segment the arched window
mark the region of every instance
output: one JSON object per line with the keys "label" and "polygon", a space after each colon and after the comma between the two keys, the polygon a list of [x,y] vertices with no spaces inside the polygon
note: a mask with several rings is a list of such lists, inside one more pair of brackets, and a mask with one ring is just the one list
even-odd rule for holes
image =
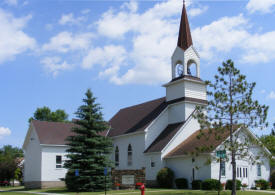
{"label": "arched window", "polygon": [[119,151],[118,146],[116,146],[115,153],[115,166],[119,166]]}
{"label": "arched window", "polygon": [[128,166],[131,166],[132,164],[132,147],[130,143],[128,146]]}

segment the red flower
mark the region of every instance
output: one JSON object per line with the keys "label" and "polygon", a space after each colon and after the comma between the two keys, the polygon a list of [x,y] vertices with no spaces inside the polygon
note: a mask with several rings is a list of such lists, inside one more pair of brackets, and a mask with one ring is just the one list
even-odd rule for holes
{"label": "red flower", "polygon": [[137,185],[135,186],[140,186],[144,184],[140,182],[139,182],[135,184]]}
{"label": "red flower", "polygon": [[115,183],[115,186],[120,186],[122,184],[118,183]]}

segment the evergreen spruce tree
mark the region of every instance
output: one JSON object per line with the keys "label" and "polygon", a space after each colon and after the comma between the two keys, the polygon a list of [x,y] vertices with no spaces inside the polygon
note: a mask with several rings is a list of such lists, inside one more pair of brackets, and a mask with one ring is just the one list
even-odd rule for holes
{"label": "evergreen spruce tree", "polygon": [[[105,186],[105,181],[104,170],[105,166],[110,168],[112,164],[109,158],[111,153],[112,147],[112,143],[110,138],[100,135],[100,133],[108,129],[108,127],[103,119],[100,105],[96,103],[96,99],[89,88],[86,93],[86,97],[87,98],[83,99],[84,104],[77,109],[76,116],[79,118],[73,122],[77,125],[71,130],[76,134],[67,138],[68,144],[70,148],[67,150],[68,154],[68,159],[65,163],[65,167],[69,169],[65,179],[66,184],[67,188],[71,191],[97,191],[104,190]],[[108,175],[106,180],[107,186],[110,186],[110,175]],[[76,170],[80,171],[79,172],[79,176],[74,175]]]}

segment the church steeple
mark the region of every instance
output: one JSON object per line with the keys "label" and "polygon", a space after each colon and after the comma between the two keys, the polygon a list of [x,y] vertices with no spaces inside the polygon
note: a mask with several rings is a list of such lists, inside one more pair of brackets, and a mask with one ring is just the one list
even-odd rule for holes
{"label": "church steeple", "polygon": [[172,59],[172,80],[183,77],[187,75],[199,78],[200,76],[200,58],[198,53],[193,46],[192,38],[188,19],[187,14],[185,2],[183,0],[183,5],[181,19],[179,30],[177,46],[173,54]]}
{"label": "church steeple", "polygon": [[177,46],[183,49],[184,51],[190,47],[193,43],[188,20],[186,9],[185,3],[184,1],[183,6],[180,25],[179,31],[178,40]]}

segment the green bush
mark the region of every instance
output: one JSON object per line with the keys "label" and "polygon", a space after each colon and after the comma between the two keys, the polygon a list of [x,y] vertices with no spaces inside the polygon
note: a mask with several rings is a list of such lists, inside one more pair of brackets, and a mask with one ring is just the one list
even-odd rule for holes
{"label": "green bush", "polygon": [[274,189],[275,189],[275,171],[273,172],[272,172],[270,176],[271,188]]}
{"label": "green bush", "polygon": [[222,189],[222,185],[221,184],[218,180],[214,179],[207,179],[203,181],[202,184],[202,189],[205,190],[217,190],[221,189],[220,190]]}
{"label": "green bush", "polygon": [[202,181],[200,180],[193,180],[191,184],[192,184],[192,189],[195,190],[200,190],[202,187]]}
{"label": "green bush", "polygon": [[263,179],[259,179],[261,180],[255,180],[255,182],[256,186],[260,186],[261,190],[264,190],[269,189],[269,182]]}
{"label": "green bush", "polygon": [[173,171],[170,169],[166,167],[164,168],[163,168],[158,172],[157,177],[157,181],[159,185],[159,187],[164,188],[171,188],[173,187],[174,175]]}
{"label": "green bush", "polygon": [[[232,180],[227,180],[226,185],[226,189],[228,190],[232,190]],[[241,188],[241,181],[237,179],[236,180],[236,190],[240,190]]]}
{"label": "green bush", "polygon": [[175,183],[178,189],[188,189],[188,180],[184,178],[177,178],[176,180],[175,178]]}

